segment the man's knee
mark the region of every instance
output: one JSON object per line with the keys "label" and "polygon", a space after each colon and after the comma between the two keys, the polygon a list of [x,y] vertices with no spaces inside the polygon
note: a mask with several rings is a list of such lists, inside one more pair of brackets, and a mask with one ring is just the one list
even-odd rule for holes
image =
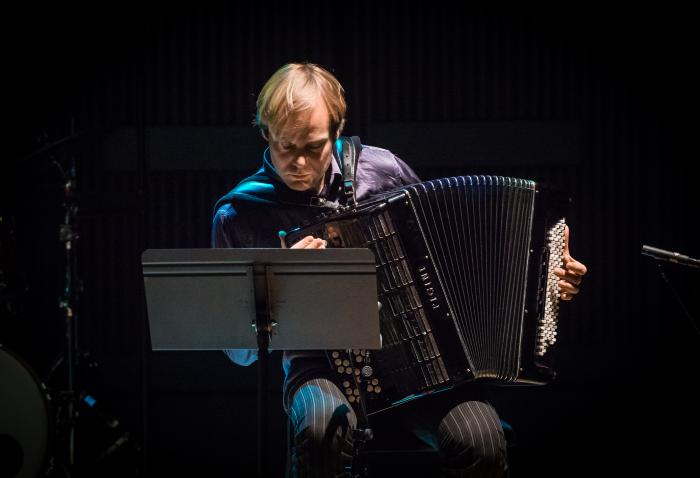
{"label": "man's knee", "polygon": [[302,431],[310,437],[322,439],[325,434],[329,424],[338,424],[354,428],[356,424],[356,416],[341,390],[330,380],[323,378],[308,380],[295,392],[289,410],[289,415],[295,434]]}
{"label": "man's knee", "polygon": [[333,409],[329,408],[325,412],[320,414],[314,419],[305,422],[304,426],[295,429],[295,442],[305,441],[309,442],[311,446],[318,448],[325,446],[337,439],[351,436],[355,421],[350,419],[353,412],[347,405],[341,403]]}
{"label": "man's knee", "polygon": [[294,432],[292,460],[295,476],[331,476],[341,473],[352,457],[352,431],[356,425],[356,416],[342,394],[332,382],[324,379],[318,379],[305,383],[295,394],[290,412]]}
{"label": "man's knee", "polygon": [[342,476],[344,472],[352,463],[353,452],[352,429],[348,420],[348,412],[345,405],[340,405],[334,412],[328,422],[319,421],[301,429],[296,432],[292,449],[292,456],[294,472],[292,476],[303,477],[317,477]]}
{"label": "man's knee", "polygon": [[443,419],[438,428],[438,437],[443,464],[443,468],[447,471],[452,470],[455,476],[487,476],[500,476],[506,468],[506,442],[499,418],[493,407],[485,403],[473,401],[463,403],[453,408]]}

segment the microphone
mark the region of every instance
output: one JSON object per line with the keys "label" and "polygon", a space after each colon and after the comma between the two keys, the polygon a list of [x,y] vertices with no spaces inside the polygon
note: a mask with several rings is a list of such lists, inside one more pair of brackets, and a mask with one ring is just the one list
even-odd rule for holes
{"label": "microphone", "polygon": [[649,256],[657,260],[670,262],[690,267],[700,268],[700,260],[675,252],[668,251],[658,248],[646,245],[642,245],[642,254]]}

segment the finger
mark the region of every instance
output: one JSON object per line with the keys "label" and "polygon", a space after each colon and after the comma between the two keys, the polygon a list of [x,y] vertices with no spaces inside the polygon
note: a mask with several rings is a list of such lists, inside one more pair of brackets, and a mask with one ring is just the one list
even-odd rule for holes
{"label": "finger", "polygon": [[314,240],[313,236],[310,235],[303,238],[294,244],[291,248],[296,249],[301,249],[305,248]]}
{"label": "finger", "polygon": [[559,275],[566,273],[578,276],[586,275],[587,271],[587,267],[583,264],[579,262],[572,258],[571,257],[568,261],[564,260],[562,267],[556,268],[553,272]]}
{"label": "finger", "polygon": [[573,299],[573,295],[564,292],[560,294],[560,299],[564,301],[569,301]]}
{"label": "finger", "polygon": [[570,262],[566,263],[566,268],[569,273],[574,274],[581,276],[587,274],[587,267],[582,263],[572,259]]}
{"label": "finger", "polygon": [[559,281],[558,284],[560,291],[561,292],[569,294],[578,294],[580,290],[580,289],[573,284],[569,282],[565,281]]}
{"label": "finger", "polygon": [[326,247],[326,241],[322,239],[318,238],[316,238],[306,247],[309,249],[325,249]]}
{"label": "finger", "polygon": [[314,249],[325,248],[325,241],[322,239],[318,238],[314,238],[303,248],[306,249]]}
{"label": "finger", "polygon": [[573,258],[568,251],[564,251],[562,255],[562,261],[565,265],[570,262],[574,260]]}
{"label": "finger", "polygon": [[559,278],[573,283],[579,285],[582,281],[582,274],[577,273],[569,271],[559,268],[553,270],[553,273]]}
{"label": "finger", "polygon": [[577,286],[581,284],[582,282],[582,277],[577,275],[569,274],[562,274],[564,275],[555,274],[563,281],[568,282]]}
{"label": "finger", "polygon": [[564,266],[568,271],[570,273],[580,275],[584,275],[587,273],[587,269],[585,265],[578,261],[573,258],[570,254],[569,248],[570,238],[570,231],[569,227],[565,223],[564,236],[564,241],[563,262]]}

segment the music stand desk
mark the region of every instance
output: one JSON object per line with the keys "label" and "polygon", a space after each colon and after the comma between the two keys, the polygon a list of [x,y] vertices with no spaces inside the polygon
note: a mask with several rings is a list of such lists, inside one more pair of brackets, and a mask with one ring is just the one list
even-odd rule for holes
{"label": "music stand desk", "polygon": [[201,350],[258,349],[258,391],[259,397],[258,474],[265,475],[265,460],[267,359],[270,350],[316,350],[362,348],[377,349],[381,348],[379,326],[375,259],[370,249],[334,249],[312,250],[278,249],[149,249],[142,254],[142,261],[149,327],[153,350]]}

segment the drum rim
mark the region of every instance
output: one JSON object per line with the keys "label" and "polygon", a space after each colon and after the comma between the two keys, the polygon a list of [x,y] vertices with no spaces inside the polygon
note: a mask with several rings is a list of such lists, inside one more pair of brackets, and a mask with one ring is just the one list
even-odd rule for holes
{"label": "drum rim", "polygon": [[38,388],[43,402],[47,420],[47,432],[44,455],[39,468],[39,476],[43,476],[50,470],[54,449],[55,418],[53,415],[54,412],[50,394],[48,388],[40,378],[37,372],[17,353],[0,343],[0,352],[6,352],[10,357],[18,362],[34,381]]}

